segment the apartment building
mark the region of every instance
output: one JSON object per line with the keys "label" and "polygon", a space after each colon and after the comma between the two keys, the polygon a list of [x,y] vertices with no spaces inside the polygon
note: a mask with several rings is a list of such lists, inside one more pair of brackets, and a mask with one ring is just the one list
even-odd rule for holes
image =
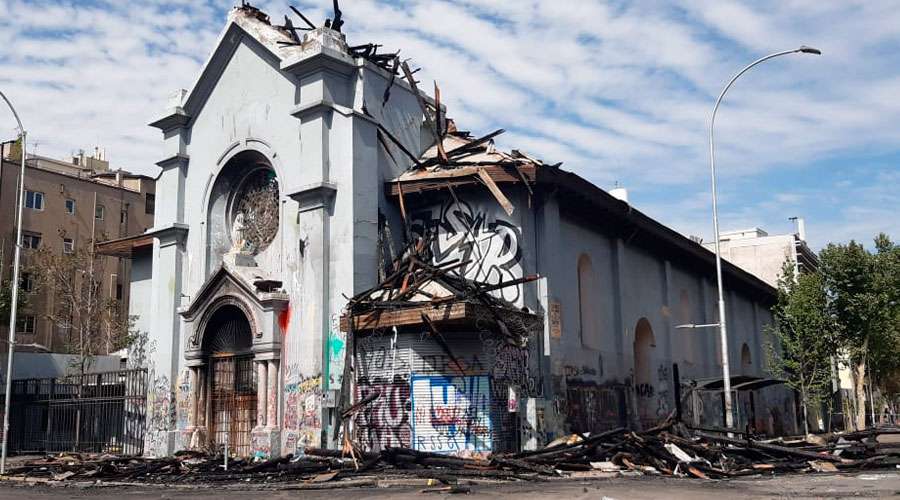
{"label": "apartment building", "polygon": [[[29,269],[29,262],[35,249],[50,248],[61,254],[70,253],[91,243],[138,234],[152,226],[155,207],[154,178],[121,170],[111,170],[104,152],[98,148],[91,154],[79,153],[67,161],[27,154],[23,219],[21,291],[27,294],[27,301],[19,311],[16,329],[16,340],[22,350],[45,352],[68,352],[70,332],[46,318],[54,306],[53,294],[35,288],[35,277]],[[3,143],[0,173],[0,264],[4,286],[8,286],[12,276],[15,234],[16,196],[21,157],[16,143]],[[121,300],[123,315],[127,314],[130,262],[126,259],[100,255],[93,271],[102,284],[101,294]],[[8,325],[4,321],[0,328],[3,338],[8,337]]]}

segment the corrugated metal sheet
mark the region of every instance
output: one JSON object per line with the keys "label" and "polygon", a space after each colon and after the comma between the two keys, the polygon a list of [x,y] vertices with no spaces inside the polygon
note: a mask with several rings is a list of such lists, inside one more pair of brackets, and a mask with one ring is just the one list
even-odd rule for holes
{"label": "corrugated metal sheet", "polygon": [[460,454],[494,452],[494,435],[492,421],[492,416],[500,416],[493,406],[489,378],[483,375],[467,376],[414,375],[411,380],[411,387],[413,423],[413,448],[422,451]]}
{"label": "corrugated metal sheet", "polygon": [[[484,453],[492,451],[508,451],[516,448],[518,439],[517,413],[510,413],[507,406],[508,386],[519,382],[535,384],[528,366],[529,352],[511,346],[489,333],[449,333],[445,335],[456,361],[429,335],[422,333],[383,333],[359,338],[356,344],[357,400],[377,391],[382,395],[357,416],[357,438],[364,447],[375,450],[391,446],[403,446],[429,451],[459,454]],[[520,390],[519,394],[526,394],[528,390]]]}

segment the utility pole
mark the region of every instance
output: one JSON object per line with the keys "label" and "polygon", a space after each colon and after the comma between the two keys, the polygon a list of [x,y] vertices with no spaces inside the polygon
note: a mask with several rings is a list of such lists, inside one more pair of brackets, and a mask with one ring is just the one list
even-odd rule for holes
{"label": "utility pole", "polygon": [[24,184],[26,157],[26,146],[27,134],[15,109],[7,97],[0,90],[0,95],[6,103],[15,117],[20,134],[21,146],[20,170],[17,194],[17,204],[16,237],[14,247],[13,277],[10,284],[11,290],[11,296],[8,341],[8,352],[6,376],[3,428],[2,454],[0,454],[0,475],[5,475],[9,436],[9,416],[11,408],[11,399],[13,371],[13,361],[15,346],[15,327],[17,320],[17,315],[20,263],[21,246],[22,242],[22,222],[24,198]]}
{"label": "utility pole", "polygon": [[726,93],[738,78],[753,67],[767,60],[780,56],[797,53],[802,53],[820,55],[821,51],[804,45],[796,49],[778,52],[766,56],[756,60],[737,73],[726,85],[716,100],[711,116],[709,132],[709,143],[713,221],[715,242],[714,240],[716,270],[718,294],[718,323],[721,345],[721,356],[723,371],[723,384],[726,428],[732,429],[733,425],[733,406],[732,401],[726,320],[720,247],[720,235],[718,217],[714,138],[714,127],[716,114],[722,100]]}

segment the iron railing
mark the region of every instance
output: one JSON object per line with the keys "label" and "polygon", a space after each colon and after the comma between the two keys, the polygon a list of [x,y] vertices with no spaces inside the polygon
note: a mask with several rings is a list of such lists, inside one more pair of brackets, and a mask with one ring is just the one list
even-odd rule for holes
{"label": "iron railing", "polygon": [[10,415],[9,450],[15,453],[40,453],[69,451],[137,455],[143,452],[144,433],[146,413],[147,370],[136,369],[53,378],[14,380],[12,384],[12,406]]}
{"label": "iron railing", "polygon": [[212,425],[210,431],[211,443],[216,449],[227,450],[229,455],[245,457],[251,455],[251,430],[256,426],[257,410],[257,378],[252,356],[230,356],[215,356],[210,359],[211,375],[211,397]]}

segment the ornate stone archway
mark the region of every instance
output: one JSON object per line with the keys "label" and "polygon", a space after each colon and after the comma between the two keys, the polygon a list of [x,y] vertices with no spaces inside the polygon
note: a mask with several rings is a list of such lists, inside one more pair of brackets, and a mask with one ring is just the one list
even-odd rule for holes
{"label": "ornate stone archway", "polygon": [[194,449],[208,444],[222,450],[228,442],[230,455],[268,457],[280,454],[280,431],[278,425],[278,381],[281,334],[276,317],[287,304],[287,298],[282,292],[264,292],[256,289],[241,276],[223,266],[209,279],[189,306],[182,309],[187,335],[185,357],[191,381],[190,408],[184,443]]}

